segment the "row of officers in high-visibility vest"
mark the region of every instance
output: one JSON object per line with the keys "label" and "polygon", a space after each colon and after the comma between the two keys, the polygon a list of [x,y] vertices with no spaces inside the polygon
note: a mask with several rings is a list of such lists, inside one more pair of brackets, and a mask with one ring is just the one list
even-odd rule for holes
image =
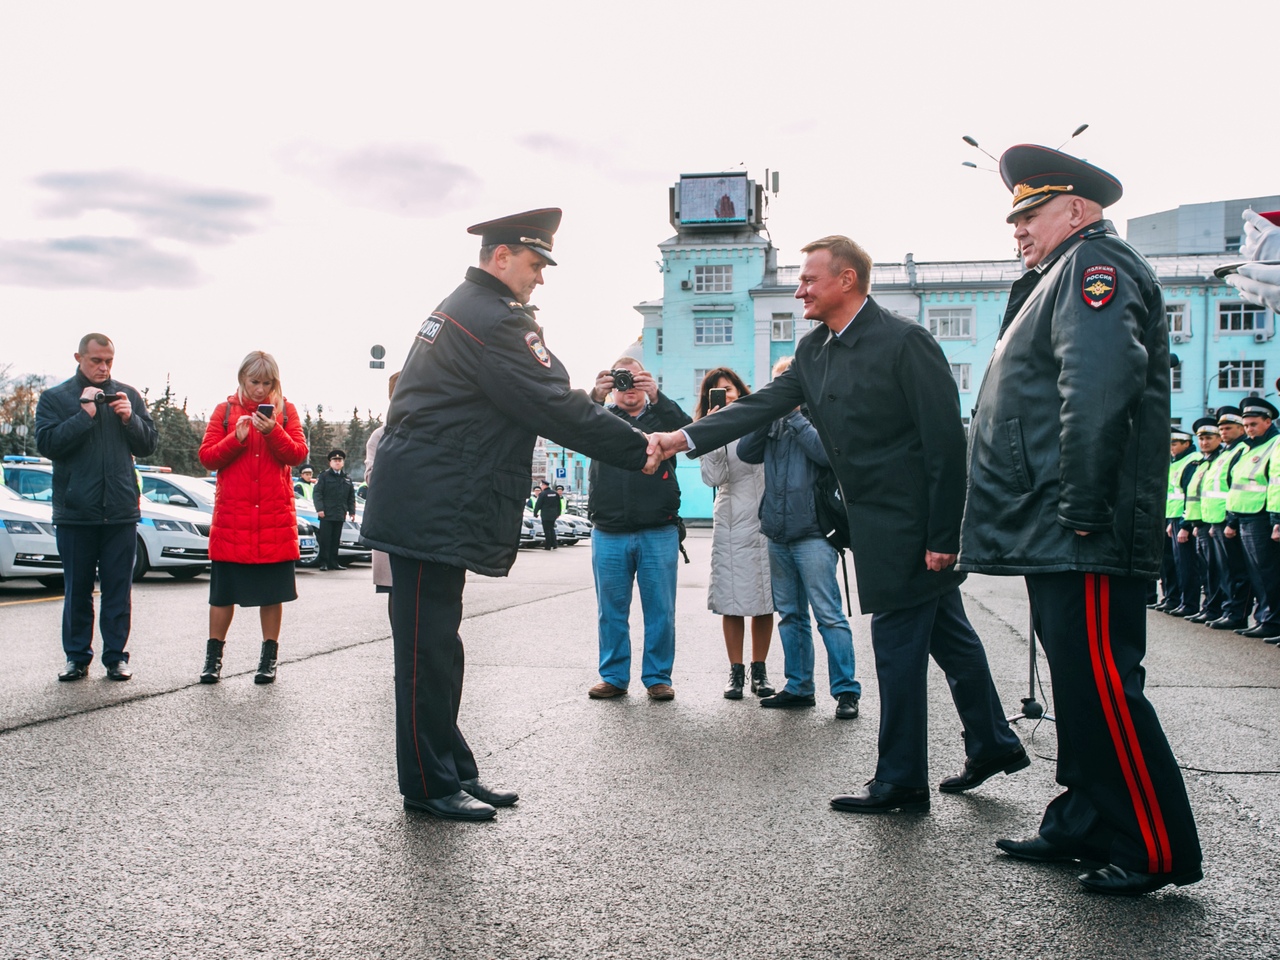
{"label": "row of officers in high-visibility vest", "polygon": [[1165,555],[1161,579],[1164,597],[1150,607],[1219,630],[1229,630],[1280,646],[1280,435],[1274,423],[1280,413],[1268,400],[1249,396],[1238,406],[1220,406],[1215,415],[1194,421],[1192,434],[1176,428],[1171,434]]}

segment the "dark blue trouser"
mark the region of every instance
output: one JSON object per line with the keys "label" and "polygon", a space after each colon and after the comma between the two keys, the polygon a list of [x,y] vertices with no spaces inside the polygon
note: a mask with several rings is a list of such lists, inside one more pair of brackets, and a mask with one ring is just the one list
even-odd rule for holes
{"label": "dark blue trouser", "polygon": [[1161,566],[1160,581],[1163,601],[1170,609],[1181,606],[1182,599],[1180,583],[1178,579],[1175,556],[1174,542],[1167,532],[1167,528],[1170,523],[1174,524],[1176,529],[1177,520],[1167,520]]}
{"label": "dark blue trouser", "polygon": [[1239,534],[1245,554],[1251,585],[1258,599],[1256,618],[1259,626],[1280,626],[1280,545],[1271,539],[1272,526],[1267,511],[1256,514],[1240,515],[1239,520]]}
{"label": "dark blue trouser", "polygon": [[1177,542],[1180,527],[1176,524],[1173,544],[1175,563],[1181,600],[1180,606],[1197,613],[1201,610],[1201,590],[1202,580],[1197,557],[1195,536],[1189,535],[1186,542]]}
{"label": "dark blue trouser", "polygon": [[1198,567],[1202,572],[1205,594],[1205,599],[1202,609],[1209,619],[1216,619],[1222,616],[1226,606],[1228,581],[1225,550],[1219,551],[1218,546],[1210,535],[1210,524],[1201,522],[1197,524],[1195,541]]}
{"label": "dark blue trouser", "polygon": [[99,627],[103,642],[102,661],[106,666],[129,661],[129,655],[125,648],[129,637],[131,621],[131,587],[137,541],[136,523],[97,525],[56,524],[55,533],[63,568],[65,590],[62,629],[63,648],[67,659],[86,666],[93,660],[92,644],[94,621],[93,589],[96,574],[102,588]]}
{"label": "dark blue trouser", "polygon": [[1252,589],[1243,548],[1239,537],[1229,538],[1225,536],[1225,523],[1214,523],[1212,529],[1212,537],[1215,548],[1219,553],[1221,563],[1225,564],[1227,573],[1225,582],[1226,598],[1223,610],[1223,616],[1233,620],[1248,620],[1253,602]]}
{"label": "dark blue trouser", "polygon": [[319,523],[319,565],[332,568],[339,566],[339,551],[343,529],[343,519],[335,520],[321,519]]}
{"label": "dark blue trouser", "polygon": [[940,597],[908,608],[874,614],[870,622],[880,701],[879,756],[875,779],[909,789],[927,786],[927,681],[928,659],[931,655],[946,676],[965,734],[965,754],[977,761],[987,761],[1016,749],[1020,742],[1006,720],[991,676],[984,648],[966,616],[958,587]]}

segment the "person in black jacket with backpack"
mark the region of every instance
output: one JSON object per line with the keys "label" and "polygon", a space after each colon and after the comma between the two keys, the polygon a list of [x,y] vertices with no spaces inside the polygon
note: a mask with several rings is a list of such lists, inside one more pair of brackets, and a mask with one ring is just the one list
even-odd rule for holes
{"label": "person in black jacket with backpack", "polygon": [[58,680],[73,681],[86,676],[93,657],[92,640],[94,617],[93,595],[95,575],[100,582],[101,602],[99,624],[103,642],[102,659],[111,680],[130,680],[126,647],[131,625],[131,588],[140,515],[138,481],[132,458],[152,454],[158,443],[158,433],[142,397],[134,388],[111,378],[115,346],[105,334],[91,333],[81,339],[75,358],[79,366],[75,376],[42,393],[36,408],[36,439],[39,452],[53,461],[53,519],[63,568],[65,589],[62,634],[66,665]]}
{"label": "person in black jacket with backpack", "polygon": [[[771,696],[760,699],[764,708],[802,708],[815,706],[813,639],[809,621],[810,606],[827,652],[829,689],[837,704],[835,717],[848,720],[858,717],[861,685],[855,678],[856,666],[851,630],[842,608],[836,572],[838,553],[823,535],[815,510],[815,485],[819,472],[830,464],[814,425],[798,409],[746,436],[738,443],[737,454],[743,462],[765,464],[765,493],[759,508],[761,531],[768,540],[773,603],[780,616],[778,631],[784,651],[785,688]],[[791,357],[779,361],[772,370],[775,376],[790,366]]]}
{"label": "person in black jacket with backpack", "polygon": [[[598,606],[599,671],[601,680],[587,691],[591,699],[606,699],[627,694],[631,662],[629,618],[633,584],[638,585],[646,624],[641,679],[651,700],[670,700],[675,696],[671,681],[675,644],[675,600],[679,543],[680,492],[673,458],[664,463],[652,474],[628,471],[594,458],[590,464],[588,515],[593,524],[592,559]],[[619,358],[610,371],[600,371],[591,398],[601,404],[612,391],[613,402],[605,408],[644,433],[677,429],[693,421],[689,414],[660,392],[653,377],[632,357]]]}

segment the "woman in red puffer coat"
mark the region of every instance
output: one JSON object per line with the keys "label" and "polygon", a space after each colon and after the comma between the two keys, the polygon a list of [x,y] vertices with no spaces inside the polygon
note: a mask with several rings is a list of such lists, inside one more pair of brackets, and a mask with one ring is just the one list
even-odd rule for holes
{"label": "woman in red puffer coat", "polygon": [[211,563],[209,636],[201,683],[217,683],[220,677],[224,644],[236,605],[259,607],[263,641],[255,683],[274,682],[283,603],[297,598],[293,563],[300,557],[291,468],[305,461],[308,453],[297,409],[282,397],[277,362],[268,353],[252,351],[238,369],[239,390],[212,411],[199,453],[201,464],[218,475],[209,551]]}

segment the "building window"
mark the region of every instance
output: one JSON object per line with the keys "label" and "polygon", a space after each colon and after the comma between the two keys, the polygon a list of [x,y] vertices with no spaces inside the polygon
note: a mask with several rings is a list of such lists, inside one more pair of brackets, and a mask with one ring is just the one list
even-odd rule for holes
{"label": "building window", "polygon": [[732,291],[733,273],[733,265],[708,265],[704,266],[695,266],[694,289],[696,293],[719,293]]}
{"label": "building window", "polygon": [[1246,390],[1263,388],[1265,383],[1265,360],[1239,360],[1235,361],[1218,361],[1218,388],[1225,390]]}
{"label": "building window", "polygon": [[1170,381],[1171,391],[1182,391],[1182,369],[1179,365],[1178,367],[1172,367],[1170,373]]}
{"label": "building window", "polygon": [[701,401],[701,389],[702,383],[711,368],[695,368],[694,373],[694,385],[692,395],[695,399],[695,405]]}
{"label": "building window", "polygon": [[659,392],[663,391],[664,378],[662,374],[659,374],[656,378],[656,382]]}
{"label": "building window", "polygon": [[771,334],[771,342],[790,342],[795,340],[795,323],[793,314],[785,313],[774,313],[772,317]]}
{"label": "building window", "polygon": [[970,389],[970,379],[971,365],[967,363],[962,364],[950,364],[951,373],[956,382],[959,391],[967,393]]}
{"label": "building window", "polygon": [[1241,236],[1224,236],[1224,252],[1239,252],[1241,245]]}
{"label": "building window", "polygon": [[1222,333],[1249,333],[1266,329],[1266,308],[1252,304],[1232,301],[1218,303],[1218,330]]}
{"label": "building window", "polygon": [[1183,303],[1166,304],[1165,311],[1170,334],[1189,335],[1190,327],[1187,312],[1187,305]]}
{"label": "building window", "polygon": [[733,343],[733,319],[729,317],[696,317],[695,322],[695,345],[729,344]]}
{"label": "building window", "polygon": [[663,352],[663,328],[655,328],[655,350],[656,354],[661,355]]}
{"label": "building window", "polygon": [[972,308],[929,308],[927,312],[927,322],[930,333],[939,339],[972,339],[972,326],[973,312]]}

